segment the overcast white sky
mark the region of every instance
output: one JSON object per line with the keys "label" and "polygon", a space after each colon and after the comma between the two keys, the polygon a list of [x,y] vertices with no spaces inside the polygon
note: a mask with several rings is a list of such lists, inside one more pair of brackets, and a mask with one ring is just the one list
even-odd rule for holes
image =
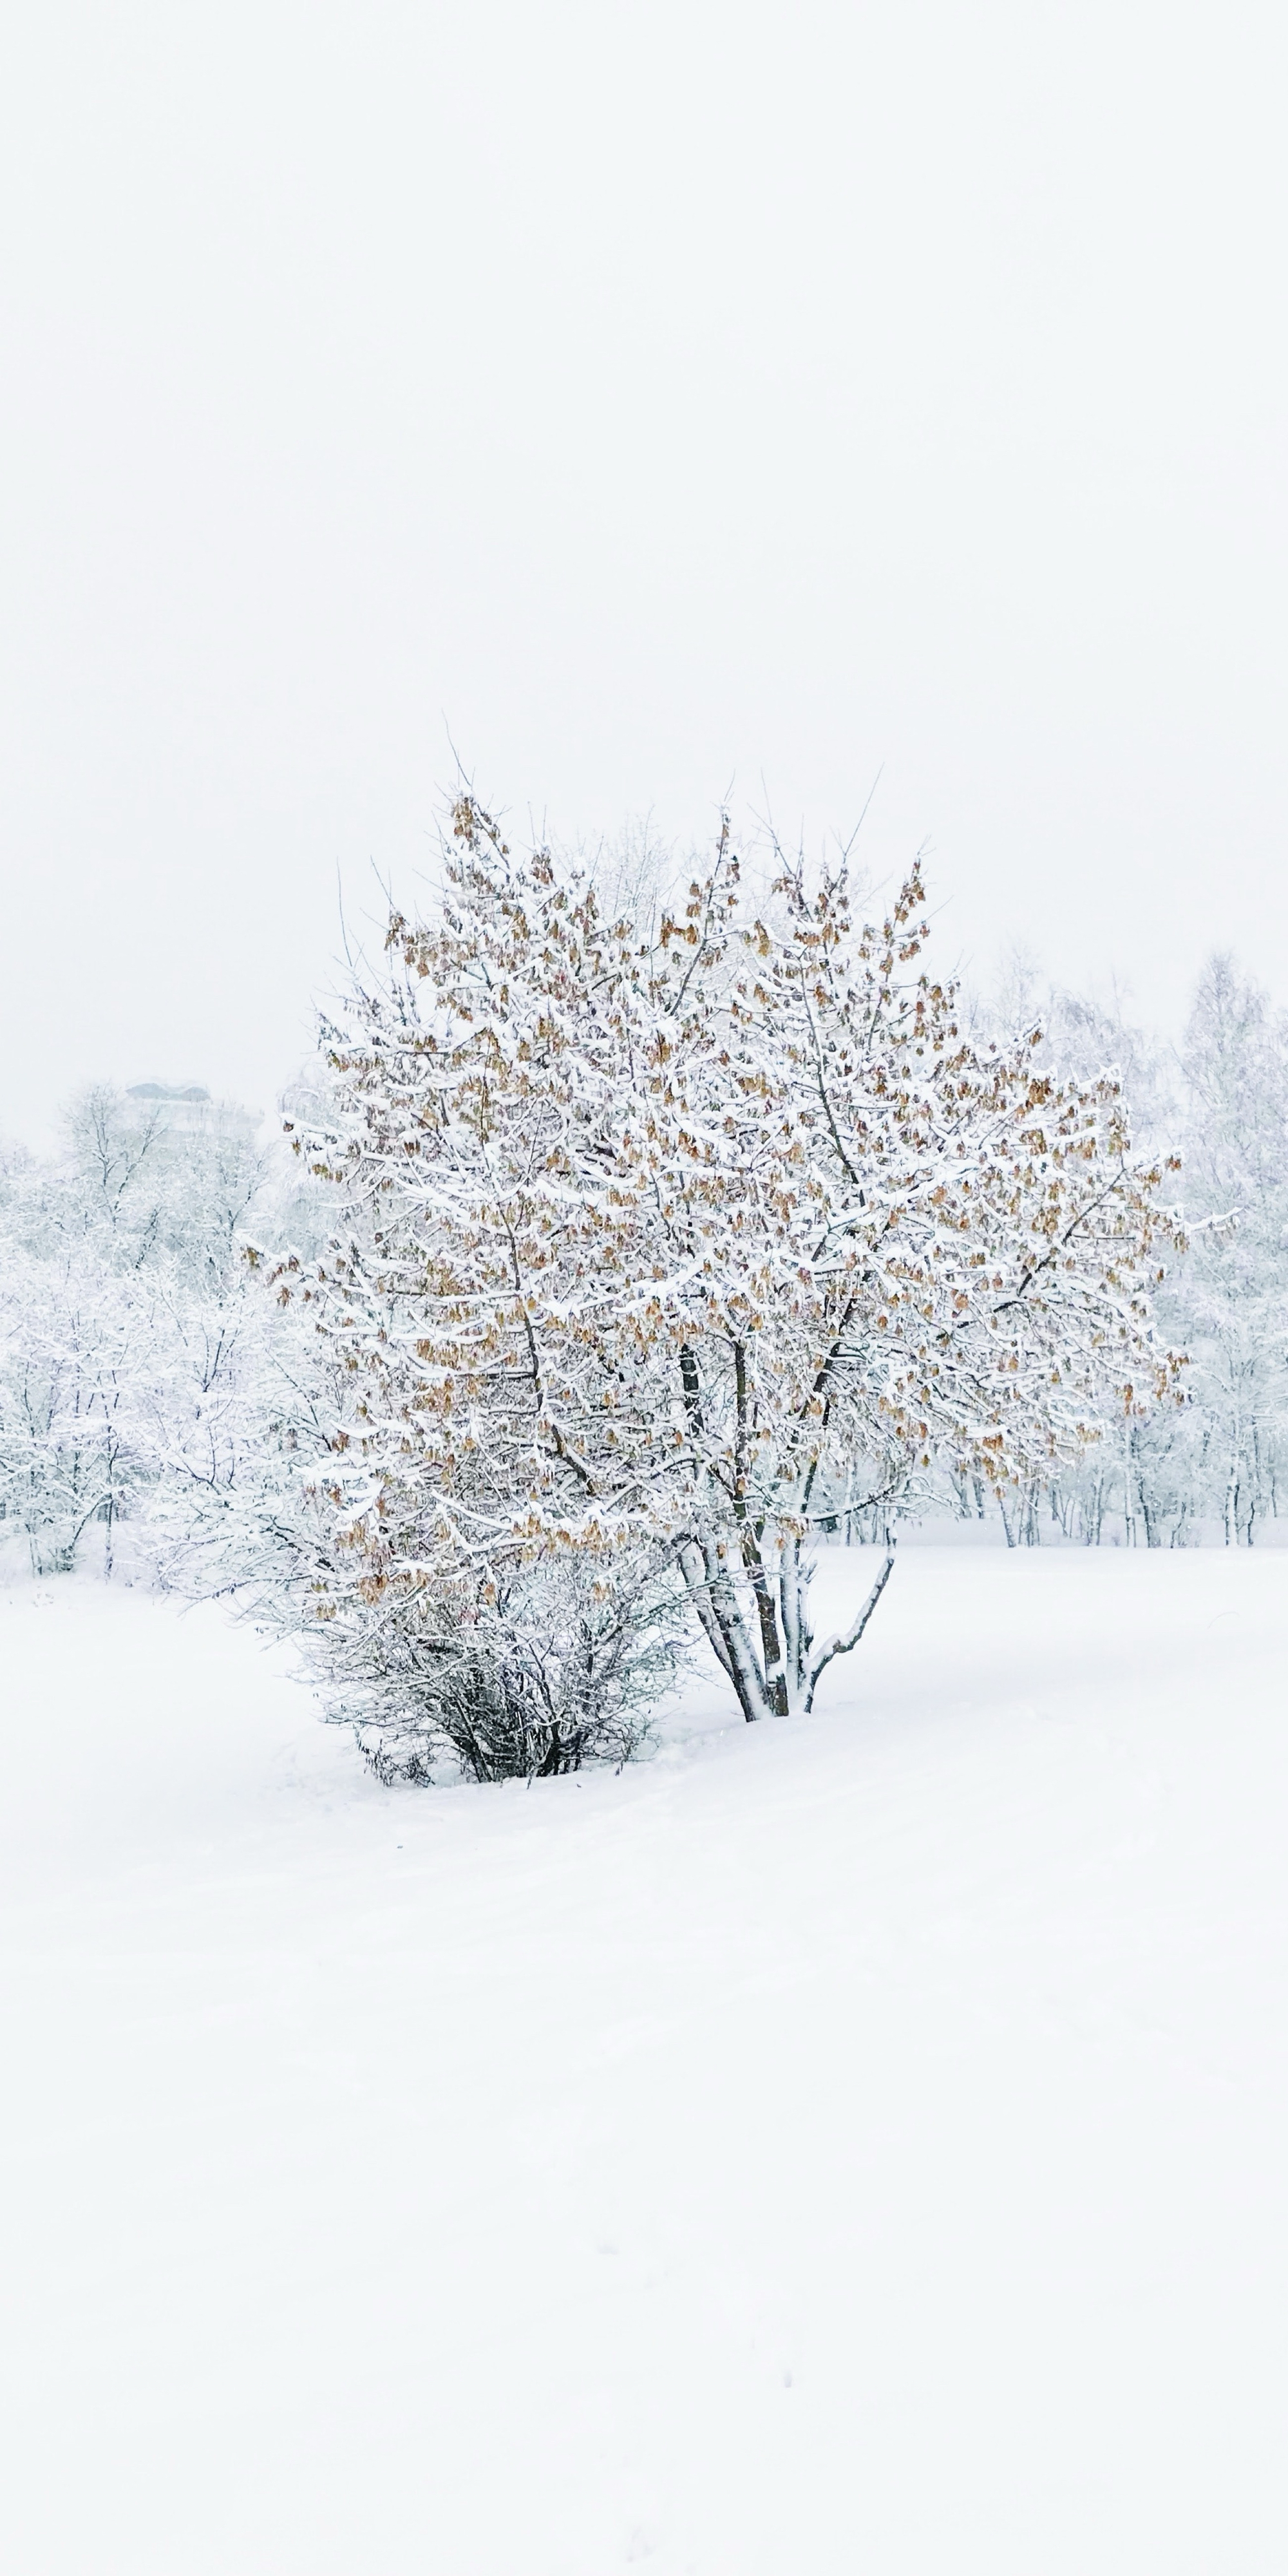
{"label": "overcast white sky", "polygon": [[1285,61],[1282,11],[1266,6],[967,0],[520,6],[489,0],[67,6],[15,8],[0,73],[3,912],[0,1126],[36,1137],[57,1099],[87,1077],[199,1079],[265,1106],[307,1050],[311,1001],[334,972],[337,869],[361,913],[371,860],[409,891],[452,769],[446,726],[489,796],[572,836],[651,811],[664,834],[703,835],[727,786],[813,839],[851,823],[885,763],[865,838],[883,868],[929,838],[945,945],[984,971],[1006,939],[1027,941],[1062,978],[1128,981],[1141,1014],[1174,1024],[1205,949],[1229,943],[1288,999],[1288,755],[1285,742]]}

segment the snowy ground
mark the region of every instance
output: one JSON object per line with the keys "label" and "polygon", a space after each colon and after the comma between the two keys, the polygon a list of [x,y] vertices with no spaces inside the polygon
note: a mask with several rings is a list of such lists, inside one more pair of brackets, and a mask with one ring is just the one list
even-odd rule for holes
{"label": "snowy ground", "polygon": [[[695,1695],[690,1734],[632,1773],[513,1790],[382,1792],[247,1633],[124,1590],[49,1584],[0,1592],[4,1744],[3,2343],[0,2565],[30,2576],[606,2576],[622,2566],[698,2576],[1255,2576],[1288,2568],[1288,2027],[1288,1569],[1282,1556],[920,1549],[905,1554],[867,1640],[809,1723],[712,1728],[713,1693]],[[835,1556],[822,1577],[836,1610],[872,1560]]]}

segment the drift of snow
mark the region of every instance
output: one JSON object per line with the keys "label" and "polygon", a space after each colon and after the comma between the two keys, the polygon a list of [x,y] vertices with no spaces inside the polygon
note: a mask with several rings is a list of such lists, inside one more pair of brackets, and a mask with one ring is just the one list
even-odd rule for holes
{"label": "drift of snow", "polygon": [[[786,2576],[786,2570],[1066,2576],[1278,2571],[1288,2555],[1280,2450],[1288,2387],[1288,1891],[1283,1559],[1274,1555],[921,1549],[906,1550],[859,1656],[833,1670],[811,1720],[730,1723],[714,1683],[669,1721],[657,1758],[625,1773],[440,1793],[378,1788],[272,1655],[212,1608],[184,1615],[142,1593],[49,1582],[0,1594],[4,1727],[4,2384],[0,2562],[28,2576],[594,2576],[640,2563],[663,2576]],[[834,1554],[819,1575],[819,1618],[842,1619],[872,1557]]]}

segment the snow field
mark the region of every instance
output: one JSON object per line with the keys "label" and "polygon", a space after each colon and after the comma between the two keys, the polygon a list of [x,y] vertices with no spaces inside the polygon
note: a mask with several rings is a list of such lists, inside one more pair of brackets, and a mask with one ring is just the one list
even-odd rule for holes
{"label": "snow field", "polygon": [[[1,1592],[5,2322],[0,2562],[16,2576],[598,2576],[638,2563],[660,2576],[1260,2575],[1288,2564],[1288,2506],[1279,2456],[1288,2386],[1288,1892],[1285,1565],[1281,1555],[908,1549],[860,1651],[827,1676],[812,1720],[735,1725],[714,1683],[695,1685],[654,1760],[617,1776],[443,1793],[379,1790],[272,1654],[213,1609],[184,1615],[140,1592],[56,1582]],[[864,1551],[824,1561],[816,1614],[837,1624],[874,1561]]]}

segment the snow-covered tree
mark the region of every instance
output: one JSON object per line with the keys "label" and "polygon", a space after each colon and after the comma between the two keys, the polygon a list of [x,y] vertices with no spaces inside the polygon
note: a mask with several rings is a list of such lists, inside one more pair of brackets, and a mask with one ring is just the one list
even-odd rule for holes
{"label": "snow-covered tree", "polygon": [[931,979],[918,869],[877,924],[856,917],[847,873],[783,868],[770,898],[748,918],[726,827],[712,868],[650,938],[601,912],[592,884],[544,850],[518,855],[468,796],[457,807],[438,917],[389,924],[390,975],[360,991],[330,1037],[336,1114],[301,1145],[312,1168],[344,1185],[344,1221],[321,1263],[282,1271],[277,1286],[329,1352],[334,1410],[311,1499],[329,1530],[317,1553],[312,1610],[344,1639],[500,1633],[506,1599],[565,1563],[591,1570],[611,1613],[641,1585],[651,1607],[665,1570],[693,1607],[747,1717],[808,1708],[826,1665],[858,1642],[890,1560],[848,1630],[816,1640],[807,1611],[812,1540],[837,1503],[877,1516],[903,1502],[936,1460],[995,1487],[1032,1479],[1092,1437],[1108,1394],[1127,1420],[1171,1390],[1173,1366],[1153,1335],[1147,1299],[1170,1223],[1159,1207],[1160,1168],[1133,1161],[1118,1082],[1064,1080],[1044,1067],[1036,1031],[1004,1046],[969,1037],[951,984]]}
{"label": "snow-covered tree", "polygon": [[246,1223],[273,1200],[270,1165],[246,1134],[246,1121],[212,1105],[200,1126],[173,1133],[160,1112],[96,1085],[71,1104],[62,1152],[49,1163],[11,1155],[0,1177],[7,1256],[0,1282],[0,1506],[9,1525],[24,1532],[37,1571],[69,1569],[93,1524],[103,1524],[108,1569],[118,1522],[150,1504],[168,1480],[176,1489],[226,1470],[230,1410],[237,1412],[243,1446],[252,1438],[246,1319],[259,1320],[239,1250]]}
{"label": "snow-covered tree", "polygon": [[[1288,1017],[1222,953],[1203,967],[1181,1049],[1167,1048],[1113,1010],[1055,987],[1040,995],[1037,975],[1022,959],[1012,961],[997,990],[978,1010],[981,1023],[1019,1027],[1029,1015],[1041,1018],[1048,1050],[1082,1078],[1111,1065],[1131,1108],[1133,1128],[1156,1154],[1179,1155],[1187,1234],[1157,1299],[1158,1328],[1187,1359],[1184,1404],[1120,1419],[1107,1408],[1100,1440],[1004,1512],[1008,1538],[1036,1541],[1050,1524],[1063,1536],[1149,1546],[1189,1544],[1216,1528],[1229,1543],[1252,1543],[1260,1523],[1283,1507],[1288,1465]],[[956,1508],[969,1512],[972,1496],[957,1492]]]}
{"label": "snow-covered tree", "polygon": [[5,1520],[25,1535],[34,1571],[47,1574],[70,1569],[90,1523],[104,1521],[109,1564],[114,1528],[139,1481],[138,1407],[146,1381],[150,1329],[149,1298],[137,1281],[104,1272],[82,1246],[62,1245],[39,1257],[19,1246],[10,1253],[0,1285],[0,1500]]}
{"label": "snow-covered tree", "polygon": [[1228,955],[1210,959],[1199,982],[1181,1053],[1187,1108],[1183,1146],[1186,1199],[1196,1218],[1189,1255],[1175,1283],[1177,1314],[1191,1352],[1198,1461],[1210,1514],[1222,1522],[1227,1541],[1252,1543],[1258,1519],[1277,1510],[1288,1466],[1288,1015],[1273,1010],[1263,990],[1239,975]]}

